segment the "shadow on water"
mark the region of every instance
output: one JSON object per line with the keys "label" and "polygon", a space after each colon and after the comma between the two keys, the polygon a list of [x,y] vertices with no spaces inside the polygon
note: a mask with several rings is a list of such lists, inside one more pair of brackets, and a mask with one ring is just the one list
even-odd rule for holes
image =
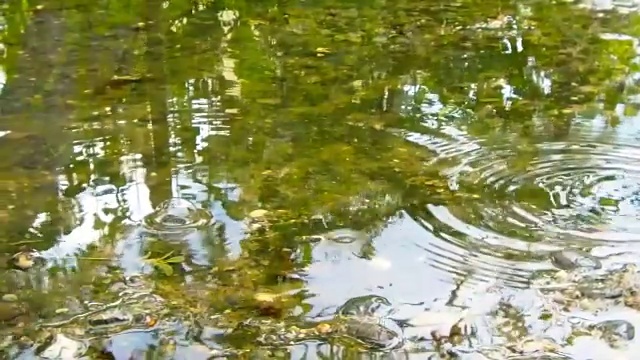
{"label": "shadow on water", "polygon": [[640,345],[634,330],[640,322],[638,259],[640,232],[640,123],[638,116],[638,17],[635,3],[456,2],[377,2],[171,1],[143,0],[99,2],[89,7],[80,2],[10,0],[0,6],[0,178],[0,250],[4,256],[0,279],[0,347],[3,357],[14,359],[263,358],[320,359],[633,359]]}

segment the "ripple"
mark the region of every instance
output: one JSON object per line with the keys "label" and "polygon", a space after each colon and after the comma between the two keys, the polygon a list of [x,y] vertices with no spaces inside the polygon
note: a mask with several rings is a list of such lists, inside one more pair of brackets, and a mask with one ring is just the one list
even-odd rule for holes
{"label": "ripple", "polygon": [[432,243],[427,247],[417,246],[425,251],[430,264],[436,269],[441,270],[456,277],[458,284],[466,281],[470,284],[485,283],[490,283],[496,281],[500,282],[514,288],[525,288],[529,286],[529,278],[531,271],[526,269],[522,269],[517,261],[502,259],[496,256],[494,252],[473,249],[460,251],[460,247],[466,246],[455,241],[451,243]]}
{"label": "ripple", "polygon": [[173,198],[164,201],[155,208],[155,210],[144,218],[143,223],[146,230],[153,233],[168,234],[182,233],[191,229],[195,229],[209,224],[212,219],[212,215],[208,211],[198,208],[192,203],[187,200],[179,198]]}
{"label": "ripple", "polygon": [[[559,235],[569,235],[573,240],[628,241],[640,241],[640,225],[635,220],[640,217],[640,148],[634,147],[591,143],[587,144],[563,143],[558,142],[540,144],[525,166],[518,165],[517,155],[501,161],[484,161],[482,156],[476,156],[464,169],[477,190],[479,184],[484,188],[480,196],[483,200],[477,202],[471,212],[479,223],[496,232],[505,232],[506,227],[532,230],[551,241],[555,238],[566,245],[567,238]],[[456,215],[470,220],[468,215],[457,211]],[[459,172],[457,176],[467,181]]]}
{"label": "ripple", "polygon": [[410,211],[412,217],[440,240],[420,248],[426,252],[432,266],[460,278],[484,282],[497,278],[512,287],[527,287],[527,280],[534,271],[553,268],[548,256],[551,252],[567,248],[617,247],[640,242],[640,142],[640,120],[628,118],[615,128],[604,124],[602,118],[590,119],[576,119],[569,134],[560,139],[553,140],[542,134],[530,137],[524,142],[507,133],[501,141],[493,137],[476,138],[461,130],[437,132],[427,128],[424,134],[403,132],[402,136],[407,140],[425,147],[435,154],[430,165],[440,168],[451,189],[463,194],[462,200],[439,205],[428,204],[423,208]]}

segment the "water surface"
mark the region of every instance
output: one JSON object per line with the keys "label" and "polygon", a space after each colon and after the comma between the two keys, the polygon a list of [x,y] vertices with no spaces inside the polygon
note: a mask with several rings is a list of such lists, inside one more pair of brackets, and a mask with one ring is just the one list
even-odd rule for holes
{"label": "water surface", "polygon": [[[590,334],[578,334],[572,316],[598,321],[625,319],[636,326],[640,315],[630,307],[606,303],[596,311],[567,307],[553,326],[542,321],[552,301],[537,290],[539,277],[548,276],[561,285],[549,254],[562,249],[578,249],[599,258],[604,273],[619,271],[623,265],[638,264],[640,217],[639,19],[635,2],[461,1],[286,1],[100,1],[88,6],[80,2],[8,0],[0,5],[0,251],[8,258],[27,247],[37,250],[41,261],[28,270],[2,269],[0,315],[8,341],[1,346],[7,358],[144,358],[194,359],[250,353],[267,358],[338,359],[374,355],[384,358],[507,358],[545,353],[572,359],[631,359],[640,344],[634,337],[615,344]],[[394,352],[368,343],[370,335],[320,331],[349,299],[375,295],[386,299],[390,312],[365,314],[389,318],[405,327]],[[470,342],[444,351],[428,326],[416,324],[417,319],[449,319],[464,310],[493,319],[478,324]],[[119,308],[117,326],[99,335],[92,334],[89,313],[100,307]],[[522,340],[531,337],[551,337],[559,349],[523,350]],[[320,332],[282,341],[292,326]],[[128,321],[131,314],[157,314],[152,320]],[[153,294],[153,302],[138,302],[141,292]],[[502,311],[509,301],[517,311]],[[501,326],[512,320],[509,335]]]}

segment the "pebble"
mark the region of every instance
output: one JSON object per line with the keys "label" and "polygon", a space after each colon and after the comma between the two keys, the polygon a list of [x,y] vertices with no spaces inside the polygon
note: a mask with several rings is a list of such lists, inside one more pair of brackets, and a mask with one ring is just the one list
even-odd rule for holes
{"label": "pebble", "polygon": [[34,266],[35,262],[32,255],[28,253],[24,252],[22,252],[15,254],[12,258],[12,263],[15,268],[22,270],[27,270]]}
{"label": "pebble", "polygon": [[568,271],[578,269],[600,269],[602,266],[600,260],[588,253],[577,249],[564,249],[566,250],[557,251],[550,253],[551,261],[553,265],[562,270]]}
{"label": "pebble", "polygon": [[2,301],[7,302],[14,302],[18,301],[18,299],[17,295],[13,294],[4,294],[2,297]]}
{"label": "pebble", "polygon": [[272,303],[278,299],[278,298],[282,295],[278,294],[260,292],[255,294],[254,295],[254,299],[258,302],[268,303]]}
{"label": "pebble", "polygon": [[4,303],[0,302],[0,322],[8,321],[13,319],[25,313],[25,309],[18,305],[14,303]]}
{"label": "pebble", "polygon": [[352,243],[357,241],[366,242],[368,239],[368,235],[364,232],[351,229],[347,228],[339,229],[333,230],[321,235],[325,238],[334,242],[339,243],[345,243],[343,244]]}
{"label": "pebble", "polygon": [[529,354],[551,352],[556,352],[560,350],[560,346],[556,342],[549,338],[541,337],[528,337],[523,339],[517,344],[513,350],[519,353],[524,354]]}
{"label": "pebble", "polygon": [[259,223],[254,223],[250,225],[250,230],[253,231],[257,231],[263,228],[263,225]]}
{"label": "pebble", "polygon": [[321,323],[316,326],[316,329],[319,334],[324,334],[329,333],[332,329],[330,325],[326,323]]}
{"label": "pebble", "polygon": [[627,321],[623,320],[606,320],[608,321],[603,321],[595,325],[595,328],[603,332],[603,337],[607,338],[610,337],[615,338],[619,338],[625,340],[633,340],[635,336],[635,329],[633,325]]}
{"label": "pebble", "polygon": [[257,209],[255,210],[254,210],[249,213],[249,217],[253,219],[264,218],[268,213],[268,211],[263,209]]}
{"label": "pebble", "polygon": [[127,289],[127,285],[122,282],[115,282],[109,287],[109,291],[115,293],[119,293]]}

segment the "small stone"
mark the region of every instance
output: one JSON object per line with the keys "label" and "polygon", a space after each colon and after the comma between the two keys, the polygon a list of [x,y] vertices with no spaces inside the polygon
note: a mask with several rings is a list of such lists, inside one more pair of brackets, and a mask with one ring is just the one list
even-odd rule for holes
{"label": "small stone", "polygon": [[64,303],[64,307],[69,309],[69,313],[77,314],[81,313],[85,310],[84,306],[81,301],[74,297],[68,296],[70,297],[67,297]]}
{"label": "small stone", "polygon": [[13,303],[0,303],[0,322],[12,320],[25,313],[25,309],[18,305]]}
{"label": "small stone", "polygon": [[602,267],[600,260],[588,253],[577,249],[566,249],[559,251],[555,251],[551,253],[551,261],[553,265],[562,270],[568,271],[578,269],[588,269],[592,270],[599,269]]}
{"label": "small stone", "polygon": [[255,219],[264,218],[268,213],[268,211],[263,209],[258,209],[250,212],[249,215],[250,218]]}
{"label": "small stone", "polygon": [[109,287],[109,291],[115,293],[119,293],[125,290],[128,287],[122,282],[115,282]]}
{"label": "small stone", "polygon": [[585,310],[596,310],[598,306],[597,307],[598,303],[586,298],[584,298],[579,300],[579,307]]}
{"label": "small stone", "polygon": [[18,340],[19,343],[24,346],[32,346],[34,343],[35,342],[28,337],[23,335]]}
{"label": "small stone", "polygon": [[326,233],[322,234],[323,237],[333,242],[345,244],[357,242],[367,242],[369,239],[368,235],[364,232],[351,229],[347,228],[343,228],[330,231]]}
{"label": "small stone", "polygon": [[518,345],[517,351],[524,354],[530,354],[540,352],[554,352],[559,351],[559,345],[549,338],[542,338],[530,337],[522,340]]}
{"label": "small stone", "polygon": [[258,223],[254,223],[250,225],[250,231],[252,231],[254,232],[259,230],[263,228],[263,225]]}
{"label": "small stone", "polygon": [[638,310],[640,310],[640,296],[636,295],[630,295],[624,298],[624,304],[629,307]]}
{"label": "small stone", "polygon": [[15,267],[21,270],[27,270],[34,266],[35,263],[31,254],[25,252],[21,252],[16,254],[12,257],[12,262]]}
{"label": "small stone", "polygon": [[212,349],[209,354],[210,358],[215,359],[221,358],[225,358],[229,355],[226,351],[219,349]]}
{"label": "small stone", "polygon": [[280,297],[280,295],[271,293],[260,292],[255,294],[254,295],[254,299],[259,302],[269,303],[273,302]]}
{"label": "small stone", "polygon": [[627,321],[623,320],[609,320],[598,323],[594,327],[602,332],[602,337],[606,339],[611,341],[620,339],[623,340],[633,340],[635,336],[635,329],[633,325]]}
{"label": "small stone", "polygon": [[15,302],[19,299],[18,298],[15,294],[6,294],[2,296],[2,301],[7,302]]}
{"label": "small stone", "polygon": [[460,336],[464,335],[463,334],[463,331],[460,322],[453,324],[449,332],[449,337]]}
{"label": "small stone", "polygon": [[70,329],[71,332],[74,336],[81,337],[86,335],[86,330],[81,328],[74,328]]}
{"label": "small stone", "polygon": [[565,281],[567,280],[569,276],[567,272],[564,270],[559,270],[554,276],[556,280],[561,281]]}
{"label": "small stone", "polygon": [[330,332],[331,331],[331,327],[329,324],[325,323],[321,323],[316,326],[316,329],[319,334],[325,334]]}

